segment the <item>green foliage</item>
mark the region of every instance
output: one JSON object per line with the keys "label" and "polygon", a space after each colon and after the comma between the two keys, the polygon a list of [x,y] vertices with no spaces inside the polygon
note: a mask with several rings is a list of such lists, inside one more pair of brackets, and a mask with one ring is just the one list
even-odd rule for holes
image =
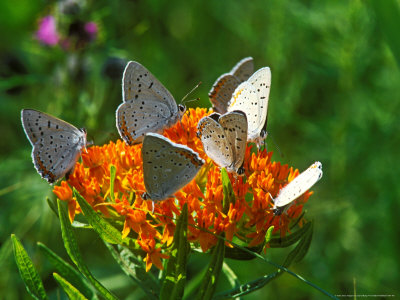
{"label": "green foliage", "polygon": [[92,274],[87,267],[83,259],[78,246],[74,232],[67,215],[61,204],[61,200],[58,200],[58,210],[60,219],[62,235],[64,243],[65,248],[69,256],[74,263],[78,268],[80,272],[86,276],[86,277],[101,294],[107,299],[117,299],[114,295],[107,290]]}
{"label": "green foliage", "polygon": [[85,298],[94,300],[98,298],[93,291],[93,289],[89,283],[87,282],[86,278],[71,266],[64,260],[43,244],[42,243],[38,243],[39,248],[50,262],[54,268],[59,274],[56,275],[63,280],[61,281],[66,281],[76,289],[82,293]]}
{"label": "green foliage", "polygon": [[165,278],[161,290],[160,299],[182,299],[186,282],[187,264],[188,257],[190,249],[190,245],[187,240],[188,213],[187,204],[184,204],[183,208],[176,225],[170,257],[168,260],[165,274]]}
{"label": "green foliage", "polygon": [[94,210],[79,193],[74,187],[73,193],[77,200],[88,222],[104,241],[109,243],[116,244],[122,244],[122,235],[120,230],[118,230],[107,222],[106,220],[97,214]]}
{"label": "green foliage", "polygon": [[77,289],[66,280],[58,274],[57,273],[53,273],[53,275],[56,280],[60,285],[64,291],[68,296],[69,299],[83,300],[87,299],[84,295],[80,293],[78,289]]}
{"label": "green foliage", "polygon": [[[0,48],[1,75],[0,90],[0,199],[2,203],[0,214],[0,262],[2,269],[0,276],[0,299],[30,299],[15,265],[9,236],[13,232],[22,239],[42,278],[54,271],[53,265],[42,263],[43,257],[33,251],[37,241],[41,241],[58,253],[64,251],[58,221],[45,202],[47,195],[54,209],[54,198],[47,183],[34,170],[30,156],[30,145],[21,129],[20,112],[21,108],[34,108],[50,113],[88,130],[88,138],[98,145],[117,139],[114,111],[121,102],[121,64],[128,60],[137,60],[147,67],[171,92],[178,101],[201,79],[202,84],[190,97],[200,97],[201,101],[189,103],[194,106],[209,106],[207,94],[214,80],[229,69],[242,57],[253,55],[257,68],[268,65],[273,70],[267,129],[283,153],[283,158],[274,154],[273,158],[303,170],[314,160],[322,160],[325,175],[315,188],[315,193],[305,205],[307,220],[314,220],[314,236],[309,252],[302,262],[295,265],[297,273],[335,294],[352,294],[354,289],[360,294],[398,294],[399,271],[399,223],[398,218],[400,191],[397,174],[400,124],[396,112],[400,110],[399,39],[396,29],[400,26],[398,1],[312,1],[288,0],[220,1],[88,1],[71,15],[60,12],[65,2],[21,1],[17,6],[8,1],[0,1],[0,28],[3,36]],[[43,46],[34,37],[39,18],[47,14],[54,14],[58,21],[58,30],[65,37],[73,20],[94,21],[100,26],[97,39],[79,49]],[[259,299],[267,293],[270,298],[320,299],[322,294],[290,276],[281,276],[278,281],[270,281],[267,287],[247,295],[245,299]],[[95,247],[99,241],[87,230],[80,229],[79,242],[87,263],[103,279],[109,280],[119,272],[105,247]],[[274,272],[275,268],[266,268],[258,259],[228,263],[241,282],[248,282]],[[123,298],[131,296],[131,282],[115,280],[110,288]],[[273,247],[267,250],[268,257],[275,261],[284,261],[285,255]],[[189,263],[187,285],[200,270]],[[231,284],[221,276],[217,292],[232,288]],[[59,290],[58,285],[45,286],[50,298]],[[276,150],[269,136],[267,149]],[[203,259],[198,265],[203,266],[209,262]],[[131,264],[136,253],[132,249]],[[365,265],[376,266],[366,270]]]}
{"label": "green foliage", "polygon": [[32,261],[28,255],[26,251],[19,240],[15,235],[10,235],[13,243],[14,254],[15,260],[21,276],[25,284],[25,286],[30,295],[35,299],[48,299],[41,280],[37,271],[34,266]]}
{"label": "green foliage", "polygon": [[224,258],[225,244],[224,240],[219,239],[216,246],[212,249],[211,258],[207,270],[203,278],[203,280],[196,297],[196,299],[211,299],[216,289],[218,280],[220,275],[223,263]]}

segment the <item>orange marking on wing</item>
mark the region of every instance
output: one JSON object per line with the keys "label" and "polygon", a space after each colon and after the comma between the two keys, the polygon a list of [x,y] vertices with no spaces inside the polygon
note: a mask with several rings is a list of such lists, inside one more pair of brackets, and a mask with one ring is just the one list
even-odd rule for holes
{"label": "orange marking on wing", "polygon": [[209,95],[210,98],[212,98],[218,93],[221,88],[225,83],[227,80],[228,79],[225,78],[221,79],[215,86],[214,84],[214,88],[213,90]]}
{"label": "orange marking on wing", "polygon": [[233,96],[233,100],[231,104],[230,105],[231,107],[235,104],[237,99],[241,93],[242,93],[244,89],[243,88],[241,89],[234,95]]}
{"label": "orange marking on wing", "polygon": [[121,130],[125,137],[129,140],[129,144],[133,144],[133,139],[131,135],[129,133],[128,129],[126,125],[125,117],[123,116],[121,116],[121,120],[120,125]]}
{"label": "orange marking on wing", "polygon": [[197,156],[189,152],[183,150],[179,150],[178,153],[189,159],[190,159],[191,163],[196,166],[201,166],[203,165],[203,161],[197,158]]}
{"label": "orange marking on wing", "polygon": [[39,168],[42,173],[42,175],[43,177],[48,176],[53,182],[55,179],[55,175],[51,172],[44,166],[43,162],[40,158],[39,155],[36,155],[35,158],[36,161],[39,166]]}

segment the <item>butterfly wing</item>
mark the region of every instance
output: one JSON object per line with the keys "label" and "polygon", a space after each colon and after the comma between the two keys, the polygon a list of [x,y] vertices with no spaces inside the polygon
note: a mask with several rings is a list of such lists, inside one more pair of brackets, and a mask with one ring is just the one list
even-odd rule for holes
{"label": "butterfly wing", "polygon": [[254,62],[252,57],[246,57],[240,61],[234,66],[230,72],[230,74],[234,76],[241,82],[248,80],[250,76],[254,73]]}
{"label": "butterfly wing", "polygon": [[233,162],[232,167],[233,171],[238,172],[239,169],[243,164],[246,147],[247,139],[247,121],[246,114],[241,111],[234,111],[225,114],[219,118],[219,123],[223,128],[227,139],[232,150]]}
{"label": "butterfly wing", "polygon": [[153,201],[160,201],[169,197],[186,185],[193,179],[204,163],[197,153],[186,146],[174,143],[161,135],[153,133],[149,133],[145,135],[142,148],[143,170],[144,181],[147,193]]}
{"label": "butterfly wing", "polygon": [[[131,61],[127,65],[124,71],[123,78],[123,102],[118,108],[116,114],[117,128],[123,139],[129,144],[135,144],[141,142],[145,133],[150,132],[160,132],[176,123],[181,116],[174,98],[166,88],[158,81],[156,77],[152,74],[143,66],[137,62]],[[141,121],[134,121],[136,119]]]}
{"label": "butterfly wing", "polygon": [[149,132],[161,133],[164,128],[168,127],[169,120],[173,119],[174,117],[166,104],[155,99],[147,99],[146,101],[136,102],[124,102],[117,108],[116,115],[117,128],[121,137],[127,144],[132,145],[142,142],[144,135]]}
{"label": "butterfly wing", "polygon": [[251,76],[247,81],[252,84],[255,88],[257,92],[257,112],[258,110],[257,117],[258,119],[256,123],[258,125],[249,132],[249,136],[250,140],[255,140],[259,139],[261,131],[266,129],[267,124],[268,108],[270,90],[271,82],[271,72],[269,67],[265,67],[260,69]]}
{"label": "butterfly wing", "polygon": [[39,174],[50,183],[55,182],[69,172],[73,170],[76,162],[80,156],[82,150],[86,145],[86,132],[78,129],[72,125],[64,121],[39,111],[28,109],[24,109],[21,113],[21,117],[24,130],[33,147],[32,153],[32,157],[34,165]]}
{"label": "butterfly wing", "polygon": [[280,191],[280,192],[274,201],[274,206],[277,208],[285,206],[294,201],[312,187],[316,182],[320,180],[323,174],[322,169],[322,163],[318,162],[313,163],[308,169],[304,171],[300,174],[284,187]]}
{"label": "butterfly wing", "polygon": [[230,74],[223,74],[217,79],[209,93],[209,99],[213,106],[213,110],[218,113],[223,114],[227,112],[227,107],[228,103],[231,98],[233,93],[240,82],[236,77]]}
{"label": "butterfly wing", "polygon": [[232,165],[234,161],[234,157],[232,152],[232,148],[230,144],[228,139],[226,138],[224,129],[218,122],[220,115],[216,113],[214,113],[209,116],[203,117],[199,122],[197,127],[198,131],[198,137],[201,139],[205,153],[215,162],[218,166],[226,168]]}
{"label": "butterfly wing", "polygon": [[267,121],[268,103],[271,78],[270,68],[266,67],[259,70],[255,73],[246,81],[240,84],[236,89],[228,105],[228,111],[240,110],[246,113],[248,122],[248,140],[259,142],[262,130],[265,129]]}

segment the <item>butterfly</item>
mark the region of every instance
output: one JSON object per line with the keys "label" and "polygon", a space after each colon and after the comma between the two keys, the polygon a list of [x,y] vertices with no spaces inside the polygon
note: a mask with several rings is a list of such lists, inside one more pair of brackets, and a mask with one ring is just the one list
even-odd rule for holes
{"label": "butterfly", "polygon": [[308,190],[317,182],[321,179],[323,174],[322,169],[322,163],[318,161],[313,163],[310,167],[301,173],[285,186],[281,189],[277,197],[273,200],[274,202],[273,211],[275,215],[281,215],[290,205],[294,201]]}
{"label": "butterfly", "polygon": [[198,131],[197,135],[201,139],[205,153],[219,166],[227,169],[228,172],[234,172],[240,175],[244,173],[243,165],[247,139],[247,121],[246,114],[241,111],[233,111],[222,115],[214,113],[201,119],[198,124]]}
{"label": "butterfly", "polygon": [[21,112],[22,125],[26,135],[33,147],[32,154],[33,163],[38,173],[51,184],[57,181],[65,175],[67,177],[73,170],[75,165],[87,143],[85,129],[79,129],[72,125],[62,120],[48,114],[32,109],[23,109]]}
{"label": "butterfly", "polygon": [[252,57],[247,57],[238,62],[229,73],[225,73],[218,78],[213,85],[209,93],[209,99],[213,106],[213,110],[218,113],[223,114],[227,112],[227,105],[231,98],[233,93],[237,87],[241,82],[245,81],[253,74],[254,70],[254,63]]}
{"label": "butterfly", "polygon": [[169,198],[180,189],[189,183],[196,175],[205,162],[199,157],[198,153],[183,145],[175,143],[160,134],[154,133],[147,133],[144,138],[141,151],[143,162],[143,174],[146,191],[142,197],[144,199],[150,199],[154,202],[163,200]]}
{"label": "butterfly", "polygon": [[124,70],[122,83],[123,103],[118,106],[116,113],[116,125],[120,135],[125,142],[130,145],[141,143],[146,133],[151,132],[161,133],[166,128],[170,127],[180,120],[186,110],[185,106],[181,105],[177,105],[175,100],[169,91],[159,82],[155,76],[139,63],[134,61],[130,61]]}
{"label": "butterfly", "polygon": [[239,85],[235,90],[228,104],[227,111],[235,111],[239,110],[244,112],[246,114],[248,123],[248,141],[254,142],[259,146],[262,144],[267,134],[266,130],[269,98],[271,79],[271,72],[269,67],[264,67],[255,72],[250,78]]}

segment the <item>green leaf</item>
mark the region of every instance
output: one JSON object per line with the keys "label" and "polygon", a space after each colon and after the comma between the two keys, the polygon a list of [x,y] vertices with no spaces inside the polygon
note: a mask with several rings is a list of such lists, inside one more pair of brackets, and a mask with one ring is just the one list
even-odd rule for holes
{"label": "green leaf", "polygon": [[302,260],[308,251],[309,247],[311,243],[313,231],[313,223],[309,221],[310,226],[308,226],[308,230],[307,230],[298,244],[288,255],[284,263],[283,262],[283,266],[288,267],[290,266],[292,262],[298,262]]}
{"label": "green leaf", "polygon": [[270,248],[283,248],[292,245],[302,238],[308,231],[312,225],[312,222],[308,222],[301,228],[295,232],[291,234],[284,237],[275,238],[271,238],[269,244]]}
{"label": "green leaf", "polygon": [[83,300],[87,299],[84,295],[80,293],[78,289],[76,288],[66,280],[58,274],[57,273],[53,273],[53,276],[62,288],[67,295],[69,299]]}
{"label": "green leaf", "polygon": [[166,275],[161,290],[160,299],[182,299],[186,280],[186,268],[188,255],[190,250],[190,246],[187,240],[188,212],[187,205],[185,202],[182,211],[177,222],[174,234],[173,243],[166,269]]}
{"label": "green leaf", "polygon": [[237,260],[251,260],[257,257],[252,253],[260,253],[264,247],[264,243],[261,244],[254,247],[239,247],[241,248],[236,247],[230,248],[231,247],[226,247],[225,252],[225,258],[229,258]]}
{"label": "green leaf", "polygon": [[223,189],[223,212],[226,213],[230,210],[229,209],[230,203],[235,203],[235,197],[231,183],[227,172],[225,168],[221,168],[221,174]]}
{"label": "green leaf", "polygon": [[237,276],[234,272],[229,266],[228,264],[224,262],[223,265],[222,270],[228,280],[228,281],[232,287],[236,287],[240,285],[240,282]]}
{"label": "green leaf", "polygon": [[121,232],[111,225],[107,221],[97,214],[94,210],[79,193],[74,187],[73,193],[77,200],[86,218],[89,223],[93,228],[100,236],[104,240],[109,243],[114,244],[122,244],[122,236]]}
{"label": "green leaf", "polygon": [[265,243],[269,243],[272,237],[272,233],[274,229],[274,226],[270,226],[267,231],[265,238]]}
{"label": "green leaf", "polygon": [[[292,262],[298,262],[304,257],[308,250],[311,242],[312,232],[313,227],[312,222],[308,222],[309,226],[302,226],[307,228],[300,233],[295,237],[299,237],[295,242],[299,239],[301,239],[297,246],[289,253],[283,265],[285,267],[278,270],[278,271],[249,282],[231,290],[220,293],[216,295],[213,299],[219,299],[234,298],[243,296],[263,287],[274,279],[278,278],[279,276],[283,274],[283,270],[293,273],[285,268],[289,267]],[[273,227],[269,227],[267,234],[272,231]]]}
{"label": "green leaf", "polygon": [[58,217],[57,205],[56,198],[54,197],[51,198],[47,197],[46,196],[46,200],[50,208],[55,214]]}
{"label": "green leaf", "polygon": [[115,203],[114,192],[114,185],[116,174],[116,167],[113,165],[111,165],[110,168],[110,197],[113,203],[114,201]]}
{"label": "green leaf", "polygon": [[23,246],[17,237],[12,233],[11,238],[13,245],[14,255],[16,263],[20,273],[20,275],[24,282],[28,292],[33,298],[38,299],[48,299],[42,282],[37,271],[34,266],[31,260]]}
{"label": "green leaf", "polygon": [[234,289],[233,289],[219,293],[213,297],[214,300],[219,299],[231,299],[243,296],[263,287],[271,281],[279,276],[279,275],[283,273],[278,271],[268,275],[266,275],[262,277],[252,281],[246,283],[239,286]]}
{"label": "green leaf", "polygon": [[98,299],[94,292],[92,288],[84,277],[75,269],[69,264],[42,243],[38,243],[38,247],[47,258],[60,275],[79,290],[86,298],[91,299]]}
{"label": "green leaf", "polygon": [[160,289],[158,280],[153,276],[151,272],[146,272],[143,262],[136,257],[130,250],[122,246],[118,245],[119,249],[117,251],[111,244],[104,242],[106,246],[123,271],[146,293],[148,299],[159,299],[158,294],[159,296]]}
{"label": "green leaf", "polygon": [[66,250],[71,259],[78,268],[80,272],[86,276],[87,278],[100,293],[107,299],[117,299],[114,295],[107,290],[99,281],[97,281],[86,266],[80,253],[73,229],[66,212],[63,208],[60,200],[58,200],[58,209],[60,220],[63,241]]}
{"label": "green leaf", "polygon": [[212,256],[209,265],[196,299],[211,299],[215,291],[218,279],[221,271],[224,258],[225,247],[224,243],[226,242],[222,239],[219,239],[217,244],[214,248],[212,252]]}

